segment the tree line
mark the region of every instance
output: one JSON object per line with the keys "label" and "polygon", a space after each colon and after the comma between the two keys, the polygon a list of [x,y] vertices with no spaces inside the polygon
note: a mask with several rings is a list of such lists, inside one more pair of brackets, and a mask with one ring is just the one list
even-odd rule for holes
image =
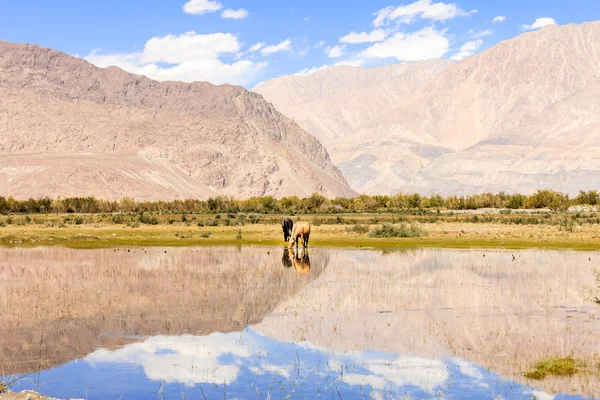
{"label": "tree line", "polygon": [[566,194],[550,190],[540,190],[530,195],[498,193],[485,193],[466,196],[422,196],[418,194],[374,195],[361,195],[355,198],[343,198],[327,199],[318,193],[305,198],[291,196],[278,199],[271,196],[263,196],[240,200],[225,196],[220,196],[206,200],[139,201],[129,198],[113,201],[104,200],[93,197],[73,197],[61,199],[52,199],[48,197],[27,199],[23,200],[0,196],[0,214],[39,213],[104,213],[127,212],[190,213],[238,213],[279,214],[298,214],[370,212],[397,212],[409,210],[472,210],[484,208],[517,209],[539,209],[548,208],[553,211],[565,211],[572,205],[600,205],[600,194],[596,191],[582,191],[572,199]]}

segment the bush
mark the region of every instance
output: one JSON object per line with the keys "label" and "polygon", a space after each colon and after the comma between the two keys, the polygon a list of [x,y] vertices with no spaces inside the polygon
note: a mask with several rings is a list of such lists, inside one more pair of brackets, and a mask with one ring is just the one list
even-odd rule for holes
{"label": "bush", "polygon": [[159,221],[155,218],[154,217],[145,215],[144,212],[141,212],[138,219],[139,222],[144,224],[153,225],[158,225]]}
{"label": "bush", "polygon": [[124,217],[121,215],[115,215],[111,217],[113,218],[112,219],[113,223],[118,224],[123,224],[124,222]]}
{"label": "bush", "polygon": [[355,224],[353,226],[349,227],[346,228],[346,231],[350,233],[362,234],[366,234],[369,230],[368,226],[365,225]]}
{"label": "bush", "polygon": [[212,232],[208,231],[204,232],[203,231],[200,235],[201,238],[209,238],[211,236]]}
{"label": "bush", "polygon": [[553,212],[562,212],[567,211],[570,205],[569,196],[561,193],[555,193],[555,194],[552,200],[548,206]]}
{"label": "bush", "polygon": [[571,357],[567,357],[563,358],[551,358],[541,361],[531,370],[526,372],[524,375],[527,379],[541,380],[545,378],[549,375],[558,376],[572,376],[578,372],[582,364],[582,362]]}
{"label": "bush", "polygon": [[414,225],[408,225],[404,223],[398,226],[388,224],[384,224],[380,227],[373,229],[369,235],[370,237],[375,238],[386,238],[399,237],[403,238],[416,237],[420,237],[425,236],[426,233],[420,228]]}
{"label": "bush", "polygon": [[600,204],[600,195],[597,191],[593,190],[586,192],[582,190],[580,190],[579,195],[575,198],[575,202],[576,204],[585,205],[595,205]]}
{"label": "bush", "polygon": [[522,209],[525,204],[526,198],[524,195],[517,194],[509,196],[506,206],[509,209]]}
{"label": "bush", "polygon": [[236,240],[242,240],[242,231],[240,230],[238,230],[236,236]]}

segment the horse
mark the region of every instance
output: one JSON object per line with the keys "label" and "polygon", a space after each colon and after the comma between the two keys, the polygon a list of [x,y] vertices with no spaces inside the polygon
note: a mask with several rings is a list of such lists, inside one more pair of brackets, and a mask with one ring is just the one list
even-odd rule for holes
{"label": "horse", "polygon": [[287,243],[292,234],[293,226],[293,222],[291,218],[287,217],[282,221],[282,226],[284,237],[284,241]]}
{"label": "horse", "polygon": [[301,237],[302,239],[303,247],[308,249],[309,236],[310,238],[311,225],[307,222],[297,222],[293,227],[292,234],[290,238],[288,247],[293,249],[294,241],[296,245],[296,249],[298,249],[298,242]]}

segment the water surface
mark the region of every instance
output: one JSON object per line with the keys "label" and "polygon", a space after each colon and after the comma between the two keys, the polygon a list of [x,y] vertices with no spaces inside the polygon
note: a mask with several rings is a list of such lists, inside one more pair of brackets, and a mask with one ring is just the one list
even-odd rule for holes
{"label": "water surface", "polygon": [[598,374],[540,381],[525,381],[522,372],[547,355],[572,355],[597,363],[600,349],[600,308],[589,300],[595,285],[593,271],[600,253],[541,251],[465,251],[429,249],[399,252],[333,249],[312,249],[309,254],[290,255],[280,248],[234,247],[204,247],[198,248],[79,250],[56,248],[0,249],[0,320],[8,322],[0,325],[0,367],[6,376],[26,374],[12,386],[14,390],[33,388],[51,396],[95,399],[196,398],[395,398],[406,396],[413,398],[530,398],[558,392],[563,396],[599,396]]}

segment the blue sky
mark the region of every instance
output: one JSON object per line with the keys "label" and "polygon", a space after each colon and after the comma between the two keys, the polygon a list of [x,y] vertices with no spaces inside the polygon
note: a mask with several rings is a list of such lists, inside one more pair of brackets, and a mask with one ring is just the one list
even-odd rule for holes
{"label": "blue sky", "polygon": [[59,1],[37,0],[0,0],[0,40],[33,43],[83,57],[100,66],[116,65],[132,72],[144,74],[159,80],[207,80],[217,84],[224,83],[240,84],[250,88],[259,82],[281,75],[309,73],[320,67],[342,63],[354,65],[372,66],[395,62],[444,57],[459,60],[521,33],[554,22],[560,25],[600,19],[600,0],[507,0],[503,1],[479,0],[349,0],[345,1],[317,0],[254,0],[67,0]]}

